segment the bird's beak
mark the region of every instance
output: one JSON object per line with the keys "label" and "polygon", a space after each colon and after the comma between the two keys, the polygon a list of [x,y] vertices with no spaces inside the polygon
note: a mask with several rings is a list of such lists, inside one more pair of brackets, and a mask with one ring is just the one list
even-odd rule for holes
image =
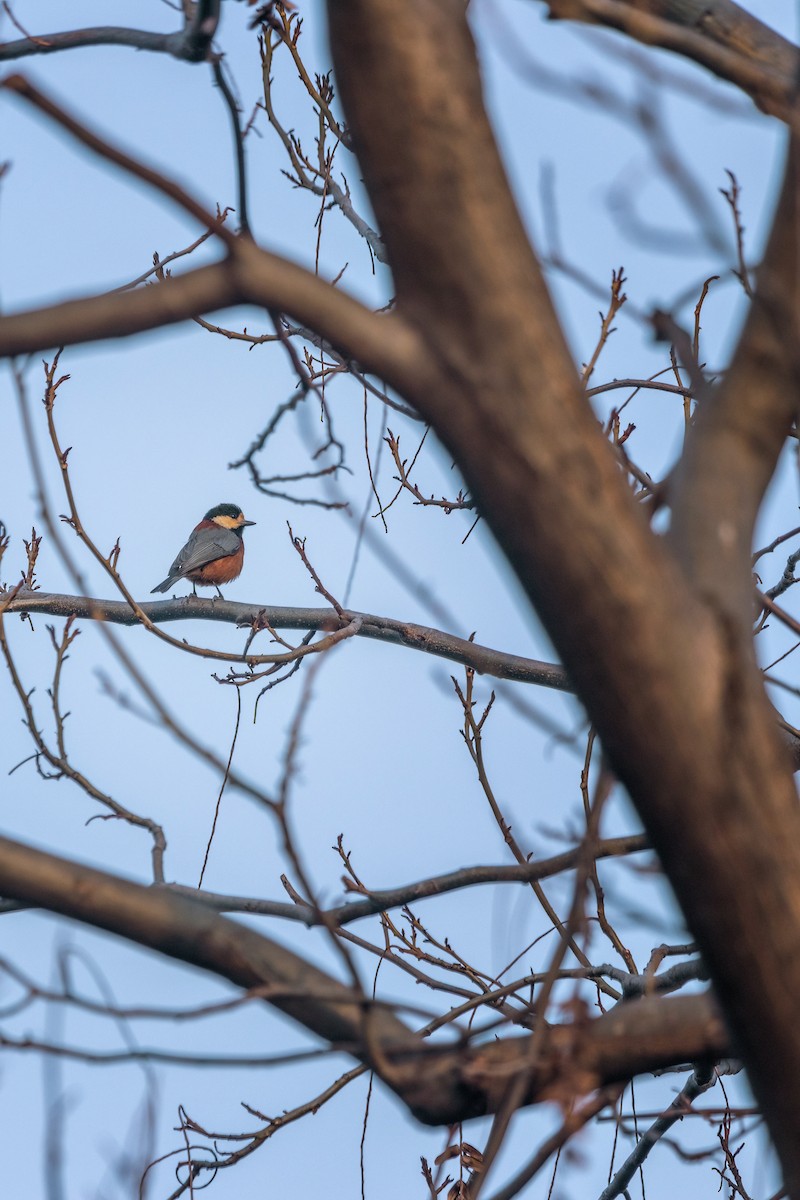
{"label": "bird's beak", "polygon": [[252,526],[256,524],[257,523],[251,520],[243,520],[242,525],[243,526]]}

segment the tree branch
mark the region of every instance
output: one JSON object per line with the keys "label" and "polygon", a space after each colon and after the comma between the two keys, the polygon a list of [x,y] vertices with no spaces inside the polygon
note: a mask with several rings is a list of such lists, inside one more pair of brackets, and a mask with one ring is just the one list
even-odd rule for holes
{"label": "tree branch", "polygon": [[759,108],[785,121],[791,121],[797,94],[797,80],[800,69],[800,50],[731,0],[649,0],[644,4],[639,0],[546,0],[551,17],[601,25],[618,30],[645,44],[673,51],[700,64],[748,94]]}
{"label": "tree branch", "polygon": [[127,336],[170,325],[218,310],[245,304],[287,312],[304,323],[313,324],[348,360],[355,358],[365,369],[372,370],[402,389],[410,373],[419,376],[420,345],[415,335],[394,315],[376,315],[343,292],[285,260],[260,249],[251,243],[242,244],[235,261],[229,260],[169,278],[162,284],[124,293],[103,293],[0,317],[0,359],[54,348]]}
{"label": "tree branch", "polygon": [[0,357],[5,358],[108,338],[123,337],[187,320],[196,315],[244,303],[228,261],[190,271],[181,276],[172,276],[162,284],[124,293],[103,293],[0,317]]}
{"label": "tree branch", "polygon": [[[192,895],[216,912],[237,912],[280,917],[312,926],[329,925],[344,926],[360,919],[410,904],[418,900],[488,883],[529,883],[575,869],[585,852],[585,847],[578,847],[558,855],[517,865],[471,867],[392,889],[370,890],[362,899],[354,899],[322,912],[310,905],[217,894],[172,884],[168,887],[179,894]],[[597,860],[640,852],[650,848],[645,835],[636,834],[625,837],[601,840],[593,848],[593,858]]]}
{"label": "tree branch", "polygon": [[[749,644],[753,613],[752,542],[757,512],[797,414],[800,380],[800,156],[796,145],[790,145],[779,202],[763,263],[758,271],[756,291],[735,354],[723,382],[702,400],[670,486],[671,521],[669,539],[680,561],[699,589],[737,624]],[[705,513],[705,520],[697,521],[697,513]]]}
{"label": "tree branch", "polygon": [[691,1108],[692,1102],[717,1082],[714,1073],[705,1068],[695,1069],[681,1090],[663,1114],[657,1118],[647,1131],[640,1137],[631,1153],[599,1196],[598,1200],[612,1200],[622,1194],[626,1194],[625,1190],[632,1179],[656,1144],[678,1120],[682,1119]]}
{"label": "tree branch", "polygon": [[[557,665],[502,652],[433,628],[379,616],[346,611],[339,616],[329,608],[298,608],[255,605],[187,596],[178,600],[150,602],[141,605],[142,611],[154,624],[186,620],[204,620],[250,627],[265,618],[274,629],[334,631],[360,619],[359,636],[403,646],[450,660],[472,668],[480,674],[567,691],[571,688],[565,672]],[[124,625],[138,625],[138,617],[124,601],[112,601],[20,589],[2,610],[7,613],[38,613],[66,617],[70,616]]]}
{"label": "tree branch", "polygon": [[135,159],[94,132],[43,93],[21,74],[11,74],[1,81],[0,87],[22,99],[59,125],[84,146],[98,156],[112,163],[165,196],[191,216],[216,234],[230,251],[237,245],[236,236],[219,217],[208,210],[179,184],[147,165]]}
{"label": "tree branch", "polygon": [[[295,990],[296,996],[286,1000],[276,999],[275,1004],[319,1036],[332,1042],[362,1042],[364,1011],[360,996],[267,938],[215,914],[195,900],[142,886],[0,837],[0,892],[8,898],[21,900],[114,933],[176,959],[207,969],[246,989],[271,984]],[[404,1025],[387,1014],[377,1014],[377,1031],[385,1038],[404,1040],[412,1036]],[[302,999],[303,993],[319,994],[320,999]]]}
{"label": "tree branch", "polygon": [[[542,1042],[541,1055],[532,1061],[523,1103],[528,1104],[549,1099],[565,1103],[600,1086],[629,1079],[641,1073],[687,1062],[709,1062],[731,1055],[731,1041],[711,993],[698,995],[622,1002],[601,1017],[581,1024],[550,1026]],[[478,1047],[468,1052],[463,1070],[463,1079],[485,1090],[489,1111],[497,1111],[506,1094],[509,1079],[519,1072],[530,1039],[509,1038],[491,1045]]]}
{"label": "tree branch", "polygon": [[106,338],[128,336],[241,303],[287,313],[316,330],[348,359],[354,358],[402,391],[413,377],[419,386],[429,373],[423,357],[424,343],[397,315],[378,315],[310,272],[260,248],[248,238],[236,237],[220,220],[178,184],[111,145],[57,105],[20,75],[11,75],[0,85],[38,108],[95,153],[160,192],[218,236],[228,251],[227,261],[166,280],[162,285],[137,291],[96,295],[0,318],[0,358]]}
{"label": "tree branch", "polygon": [[117,45],[150,52],[165,53],[187,62],[200,62],[206,57],[218,24],[221,0],[200,0],[194,6],[193,14],[180,31],[164,34],[129,28],[108,26],[33,35],[14,41],[0,44],[0,61],[9,61],[34,55],[38,56],[78,48],[103,45]]}
{"label": "tree branch", "polygon": [[509,1080],[527,1059],[530,1066],[523,1103],[580,1095],[600,1085],[679,1062],[719,1058],[730,1054],[730,1040],[710,995],[641,1000],[621,1004],[599,1019],[546,1029],[540,1054],[532,1061],[528,1053],[531,1038],[515,1038],[470,1048],[432,1045],[411,1032],[384,1006],[377,1006],[262,935],[210,912],[204,905],[186,897],[152,889],[50,855],[0,837],[0,893],[108,931],[215,974],[247,989],[275,986],[275,995],[265,999],[320,1037],[368,1062],[420,1120],[430,1124],[447,1124],[496,1110],[503,1101]]}
{"label": "tree branch", "polygon": [[[397,283],[398,313],[424,336],[440,369],[435,386],[403,393],[449,448],[471,492],[536,608],[599,734],[611,765],[630,792],[708,965],[776,1144],[790,1193],[800,1197],[800,1036],[795,1001],[800,991],[800,810],[786,755],[747,639],[719,612],[637,510],[579,386],[564,338],[511,197],[483,107],[475,55],[461,0],[338,0],[327,5],[334,59],[350,130]],[[720,522],[716,506],[709,515],[695,508],[694,521]]]}

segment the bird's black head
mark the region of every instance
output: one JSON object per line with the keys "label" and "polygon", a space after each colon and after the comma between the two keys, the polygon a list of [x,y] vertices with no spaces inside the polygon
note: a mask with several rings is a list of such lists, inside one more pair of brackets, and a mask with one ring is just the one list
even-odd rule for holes
{"label": "bird's black head", "polygon": [[222,516],[234,519],[241,515],[242,510],[238,505],[222,503],[216,506],[207,512],[204,519],[213,520],[218,517]]}
{"label": "bird's black head", "polygon": [[204,519],[214,522],[223,527],[238,530],[245,526],[255,524],[255,522],[249,521],[244,518],[242,511],[238,505],[225,503],[216,506],[206,513]]}

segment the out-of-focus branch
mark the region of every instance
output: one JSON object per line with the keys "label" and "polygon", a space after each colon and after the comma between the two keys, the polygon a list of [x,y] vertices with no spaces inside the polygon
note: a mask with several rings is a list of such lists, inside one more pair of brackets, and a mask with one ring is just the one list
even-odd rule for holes
{"label": "out-of-focus branch", "polygon": [[[276,985],[272,1003],[318,1036],[372,1063],[371,1044],[380,1051],[374,1068],[420,1120],[433,1124],[450,1123],[495,1110],[502,1103],[509,1079],[517,1075],[530,1044],[530,1038],[506,1039],[471,1048],[431,1045],[412,1032],[384,1006],[372,1006],[369,1015],[369,1039],[364,1042],[366,999],[287,950],[245,926],[226,920],[190,898],[152,889],[50,855],[0,837],[0,894],[77,919],[211,972],[247,989]],[[599,1019],[548,1028],[540,1039],[541,1051],[530,1065],[523,1103],[581,1095],[597,1086],[684,1061],[712,1060],[730,1054],[730,1039],[711,997],[707,994],[666,999],[647,998],[619,1005]]]}
{"label": "out-of-focus branch", "polygon": [[[598,731],[613,770],[627,787],[678,897],[738,1042],[778,1151],[790,1194],[800,1197],[800,1038],[797,1033],[796,996],[800,991],[800,811],[790,769],[751,649],[670,548],[649,530],[579,389],[571,356],[507,183],[484,107],[475,52],[462,1],[335,0],[327,8],[340,96],[397,285],[397,312],[418,329],[439,368],[435,385],[403,392],[452,454],[475,501],[535,605]],[[725,531],[726,514],[716,502],[709,511],[695,507],[693,520]]]}
{"label": "out-of-focus branch", "polygon": [[[141,609],[154,624],[186,620],[204,620],[247,626],[266,620],[273,629],[318,630],[332,632],[360,619],[361,623],[356,635],[414,649],[471,667],[480,674],[567,691],[571,689],[566,673],[557,665],[502,652],[432,628],[381,616],[344,611],[340,617],[330,608],[300,608],[256,605],[188,596],[178,600],[149,602],[141,605]],[[5,613],[26,612],[103,621],[124,625],[137,625],[138,617],[125,602],[95,599],[20,589],[4,608]]]}
{"label": "out-of-focus branch", "polygon": [[0,357],[8,357],[59,346],[134,334],[239,304],[253,304],[272,311],[285,312],[315,329],[325,340],[402,390],[412,375],[419,385],[426,372],[423,355],[424,344],[413,329],[394,315],[376,315],[354,299],[305,270],[258,247],[250,238],[239,238],[180,185],[134,159],[99,137],[19,75],[10,76],[0,86],[19,95],[55,121],[91,150],[163,194],[217,235],[229,252],[226,261],[166,280],[161,286],[128,293],[101,294],[3,317],[0,321]]}
{"label": "out-of-focus branch", "polygon": [[105,45],[114,45],[158,53],[165,53],[186,62],[200,62],[206,57],[219,21],[221,0],[197,0],[191,17],[180,30],[167,34],[121,27],[105,26],[46,34],[31,35],[15,41],[0,44],[0,61],[9,61],[34,55],[38,56],[76,48]]}
{"label": "out-of-focus branch", "polygon": [[312,324],[346,355],[400,387],[411,372],[418,374],[421,347],[415,333],[394,315],[376,315],[343,292],[291,263],[246,241],[237,248],[236,258],[171,277],[160,286],[130,292],[89,296],[0,318],[0,359],[56,347],[127,336],[177,323],[205,313],[248,304],[285,311],[304,323]]}
{"label": "out-of-focus branch", "polygon": [[163,194],[206,227],[214,231],[230,251],[236,244],[235,234],[216,216],[208,210],[179,184],[146,164],[137,160],[95,133],[47,96],[22,75],[12,74],[4,79],[0,85],[2,89],[19,97],[65,129],[69,134],[94,153]]}
{"label": "out-of-focus branch", "polygon": [[742,90],[763,110],[788,122],[791,118],[796,96],[800,54],[798,48],[731,0],[637,0],[546,0],[551,17],[602,25],[625,33],[643,43],[674,51],[696,62]]}
{"label": "out-of-focus branch", "polygon": [[[276,983],[282,990],[295,989],[293,998],[276,998],[273,1003],[325,1040],[357,1046],[363,1041],[364,998],[267,938],[217,915],[192,899],[139,885],[53,856],[0,837],[0,892],[7,898],[21,900],[107,930],[176,959],[204,968],[246,989]],[[379,1008],[371,1015],[370,1023],[377,1036],[399,1046],[413,1038],[410,1031],[386,1010]]]}
{"label": "out-of-focus branch", "polygon": [[[800,207],[800,155],[796,145],[788,153],[781,196],[763,263],[757,274],[756,293],[730,367],[723,382],[700,405],[682,458],[672,478],[670,495],[672,512],[669,539],[678,557],[704,594],[734,621],[742,636],[749,638],[752,619],[752,536],[757,513],[779,456],[798,413],[800,386],[800,273],[798,266]],[[697,513],[706,513],[706,520],[697,520]]]}
{"label": "out-of-focus branch", "polygon": [[181,276],[173,276],[161,286],[124,293],[94,295],[9,315],[0,319],[0,357],[6,358],[55,347],[125,336],[178,323],[201,313],[233,306],[244,302],[234,279],[228,262],[196,269]]}

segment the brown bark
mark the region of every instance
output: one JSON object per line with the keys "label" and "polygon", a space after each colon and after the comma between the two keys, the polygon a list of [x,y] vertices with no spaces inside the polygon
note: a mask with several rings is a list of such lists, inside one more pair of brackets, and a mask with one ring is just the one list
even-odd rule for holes
{"label": "brown bark", "polygon": [[620,1005],[602,1018],[549,1027],[534,1057],[529,1036],[469,1048],[437,1047],[415,1034],[384,1007],[373,1007],[365,998],[270,939],[213,912],[194,899],[160,889],[150,889],[0,837],[0,887],[5,896],[103,928],[176,959],[187,962],[248,989],[263,988],[265,1000],[332,1045],[345,1049],[370,1065],[420,1119],[431,1124],[448,1124],[496,1110],[503,1101],[510,1078],[522,1070],[527,1077],[523,1103],[575,1098],[604,1083],[630,1078],[633,1074],[683,1062],[718,1058],[731,1052],[730,1039],[711,996],[645,998]]}
{"label": "brown bark", "polygon": [[[328,7],[335,62],[354,142],[397,281],[399,314],[415,326],[438,365],[435,382],[406,396],[431,422],[460,465],[473,495],[539,612],[603,740],[611,761],[635,801],[708,963],[777,1145],[792,1195],[800,1195],[800,1032],[793,1012],[800,989],[800,822],[796,794],[743,627],[710,603],[690,570],[647,530],[582,395],[541,276],[515,210],[483,108],[473,48],[460,0],[426,0],[398,5],[389,0],[339,0]],[[691,520],[714,528],[727,514],[714,496],[705,512],[693,509]],[[770,447],[786,432],[785,411],[768,415]],[[737,538],[739,577],[750,529]],[[753,481],[748,502],[753,507],[760,484]]]}
{"label": "brown bark", "polygon": [[[675,481],[673,532],[667,544],[653,536],[634,505],[579,386],[553,307],[514,205],[486,116],[462,0],[337,0],[329,6],[336,69],[355,143],[397,283],[398,315],[383,319],[252,245],[230,247],[230,260],[144,294],[92,299],[0,321],[0,352],[11,354],[52,344],[136,332],[214,305],[250,300],[289,312],[379,373],[435,425],[544,622],[599,731],[611,761],[639,809],[709,966],[726,1015],[775,1139],[791,1195],[800,1197],[800,1032],[795,1013],[800,986],[800,814],[787,763],[753,658],[749,627],[748,567],[753,520],[793,412],[798,376],[796,359],[786,356],[786,337],[797,343],[797,182],[790,168],[756,302],[726,386],[708,403]],[[27,852],[18,848],[0,859],[9,894],[90,921],[194,963],[200,947],[214,970],[245,985],[275,969],[263,946],[242,949],[248,932],[185,908],[143,909],[135,896],[52,872],[27,893],[20,872]],[[442,1070],[450,1080],[414,1093],[399,1061],[383,1076],[420,1115],[476,1111],[457,1089],[475,1085],[457,1074],[465,1058],[455,1051]],[[308,999],[304,1024],[361,1037],[362,1007],[340,992],[334,1015]],[[735,57],[729,77],[759,96],[744,80],[749,70],[766,78],[762,49],[737,46],[727,33],[691,30]],[[409,1031],[377,1010],[389,1042]],[[596,11],[635,7],[595,1]],[[679,10],[664,0],[656,19]]]}
{"label": "brown bark", "polygon": [[618,30],[645,44],[673,51],[696,62],[742,90],[763,110],[785,121],[793,121],[800,67],[800,54],[794,45],[731,0],[547,0],[551,17],[597,24]]}
{"label": "brown bark", "polygon": [[748,642],[753,613],[752,536],[758,509],[800,406],[800,276],[798,269],[800,222],[800,160],[796,149],[788,156],[780,199],[764,261],[758,272],[756,294],[731,365],[722,384],[703,398],[682,457],[671,480],[671,545],[697,589],[740,626]]}
{"label": "brown bark", "polygon": [[[480,674],[565,691],[572,691],[570,682],[561,666],[492,649],[476,642],[411,622],[346,610],[339,614],[330,608],[284,607],[205,599],[189,595],[176,600],[148,602],[141,605],[141,610],[154,625],[191,620],[202,620],[249,627],[265,619],[275,629],[335,631],[359,621],[357,636],[382,641],[436,656],[470,667]],[[40,613],[64,617],[71,616],[123,625],[139,624],[138,614],[124,601],[101,600],[89,597],[20,590],[13,597],[0,591],[0,613]],[[247,656],[249,663],[268,662],[280,656],[268,654],[261,656],[254,653]],[[228,661],[242,661],[234,652]]]}

